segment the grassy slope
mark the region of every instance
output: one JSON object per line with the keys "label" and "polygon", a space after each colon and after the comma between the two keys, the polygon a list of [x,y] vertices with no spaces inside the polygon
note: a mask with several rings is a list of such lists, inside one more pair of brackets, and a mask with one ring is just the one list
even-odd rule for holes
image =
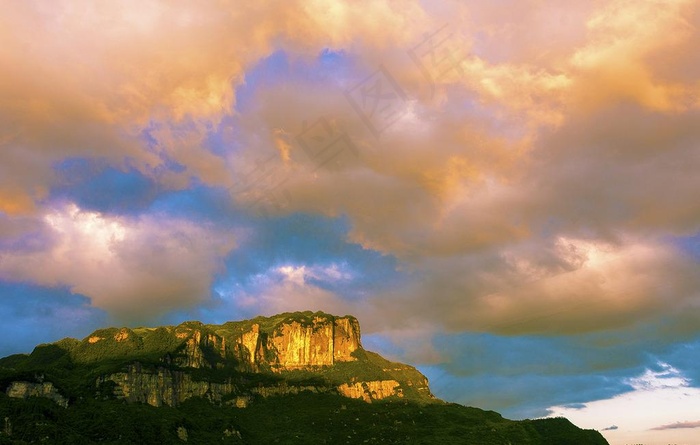
{"label": "grassy slope", "polygon": [[[218,407],[200,399],[192,399],[178,408],[157,408],[139,404],[126,404],[120,401],[87,399],[77,401],[68,409],[61,408],[46,399],[24,401],[11,399],[0,393],[0,418],[8,417],[12,423],[13,436],[0,435],[0,443],[28,443],[44,438],[47,442],[57,444],[105,443],[114,444],[145,444],[178,443],[177,430],[181,426],[187,429],[189,444],[225,443],[240,444],[336,444],[351,443],[392,444],[539,445],[602,445],[607,443],[597,432],[579,430],[564,419],[555,419],[515,422],[504,419],[496,413],[452,404],[422,404],[402,402],[388,402],[372,404],[331,395],[305,394],[257,400],[247,408]],[[546,438],[542,433],[547,430]]]}
{"label": "grassy slope", "polygon": [[[579,430],[564,419],[555,419],[515,422],[504,419],[496,413],[453,404],[429,403],[411,387],[403,387],[407,399],[370,404],[329,394],[308,394],[256,400],[247,408],[217,407],[202,399],[191,399],[178,408],[156,408],[139,404],[128,404],[111,398],[111,388],[94,388],[96,376],[122,369],[126,364],[137,360],[147,366],[167,366],[159,360],[165,354],[178,354],[186,340],[176,338],[175,333],[184,328],[195,328],[227,337],[232,336],[258,322],[263,331],[272,332],[282,323],[293,321],[310,324],[314,316],[331,316],[309,312],[288,314],[211,326],[191,321],[177,327],[131,329],[129,341],[116,342],[113,337],[121,330],[114,328],[100,330],[90,335],[104,337],[102,341],[90,344],[88,340],[65,339],[53,344],[37,346],[31,355],[14,355],[0,360],[0,419],[9,418],[13,426],[13,434],[9,437],[0,432],[0,443],[29,443],[48,437],[48,443],[177,443],[177,427],[184,426],[188,431],[188,443],[395,443],[488,444],[594,445],[607,443],[598,433]],[[247,379],[252,384],[273,384],[283,379],[293,384],[335,384],[357,380],[376,380],[390,378],[400,381],[419,381],[422,377],[415,368],[387,361],[377,354],[361,350],[355,353],[358,360],[312,371],[297,371],[279,374],[244,375],[229,368],[214,370],[187,370],[197,379],[217,380],[230,377]],[[64,409],[45,399],[15,400],[3,394],[10,380],[36,381],[42,378],[54,383],[61,393],[70,397],[70,408]],[[242,439],[224,434],[226,429],[240,431]]]}

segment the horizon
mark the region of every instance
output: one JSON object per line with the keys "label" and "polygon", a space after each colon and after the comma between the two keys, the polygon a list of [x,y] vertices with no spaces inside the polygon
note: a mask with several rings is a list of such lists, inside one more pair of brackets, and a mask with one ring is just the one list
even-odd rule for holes
{"label": "horizon", "polygon": [[7,2],[0,20],[0,62],[9,69],[0,81],[0,269],[0,355],[5,356],[66,337],[83,338],[100,326],[175,325],[189,319],[211,324],[301,310],[351,314],[360,320],[364,348],[415,366],[430,379],[432,392],[443,400],[494,410],[512,419],[563,415],[580,427],[599,430],[612,445],[635,443],[700,445],[700,204],[696,195],[700,188],[700,4],[697,0],[503,1],[498,3],[408,0],[400,5],[388,0],[313,0],[261,5],[251,1],[182,3],[128,1],[116,4],[59,0],[50,4]]}

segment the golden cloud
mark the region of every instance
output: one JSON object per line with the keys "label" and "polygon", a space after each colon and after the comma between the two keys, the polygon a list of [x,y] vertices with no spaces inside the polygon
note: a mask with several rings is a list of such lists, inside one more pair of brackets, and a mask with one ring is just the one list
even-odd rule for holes
{"label": "golden cloud", "polygon": [[[625,325],[660,310],[663,274],[678,280],[667,310],[674,311],[688,302],[679,296],[692,281],[686,272],[690,263],[662,238],[700,231],[697,195],[700,163],[696,147],[700,79],[695,51],[700,41],[698,3],[691,1],[518,2],[497,9],[489,4],[423,4],[386,1],[316,1],[269,4],[242,2],[76,4],[66,1],[44,6],[19,4],[0,19],[0,62],[12,68],[0,81],[0,146],[0,206],[6,214],[48,214],[42,202],[53,182],[52,164],[68,157],[98,157],[116,165],[130,164],[171,188],[185,188],[194,176],[206,184],[229,188],[238,204],[252,208],[285,177],[282,202],[271,210],[272,215],[298,211],[350,218],[349,240],[394,256],[422,280],[398,300],[455,328],[497,329],[520,313],[537,314],[547,309],[598,301],[550,323],[524,322],[511,331],[574,332]],[[235,93],[254,65],[280,48],[293,60],[310,61],[326,48],[345,50],[353,71],[325,81],[293,78],[257,88],[252,108],[237,116],[236,152],[214,154],[204,147],[207,134],[234,111]],[[344,94],[381,66],[403,90],[395,122],[378,132],[351,105]],[[320,162],[301,147],[297,137],[320,120],[353,145],[341,162]],[[451,33],[452,69],[444,77],[430,77],[410,53],[441,29]],[[596,246],[611,245],[620,252],[603,268],[571,265],[556,246],[563,239]],[[51,284],[75,276],[73,269],[42,275],[20,265],[10,260],[14,273]],[[262,158],[276,174],[249,180]],[[206,259],[201,278],[210,276],[220,252]],[[166,159],[184,166],[181,173],[160,168]],[[125,223],[137,233],[151,233],[132,221]],[[93,296],[99,293],[86,283],[78,287]],[[148,146],[141,137],[145,131],[155,140]],[[529,269],[544,277],[534,285]],[[28,265],[40,258],[26,257]]]}

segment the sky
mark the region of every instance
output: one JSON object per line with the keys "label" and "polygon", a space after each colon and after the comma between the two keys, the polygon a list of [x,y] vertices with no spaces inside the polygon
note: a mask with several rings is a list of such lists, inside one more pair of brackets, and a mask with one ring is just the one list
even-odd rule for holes
{"label": "sky", "polygon": [[582,427],[599,429],[612,444],[700,444],[700,159],[700,2],[694,0],[491,1],[292,0],[283,2],[227,1],[0,1],[0,236],[0,355],[31,351],[34,345],[69,336],[83,338],[98,327],[174,324],[194,318],[211,324],[300,309],[358,316],[366,348],[414,365],[429,377],[434,394],[446,400],[496,410],[513,419],[563,415]]}

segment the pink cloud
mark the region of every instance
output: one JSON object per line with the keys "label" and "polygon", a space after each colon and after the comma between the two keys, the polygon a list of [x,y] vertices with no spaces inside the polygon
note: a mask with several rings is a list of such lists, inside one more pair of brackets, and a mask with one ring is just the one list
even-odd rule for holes
{"label": "pink cloud", "polygon": [[27,281],[46,286],[68,286],[72,292],[88,296],[94,306],[104,309],[116,318],[124,320],[145,320],[173,309],[186,308],[208,299],[213,278],[223,267],[223,258],[236,244],[231,233],[206,224],[147,216],[138,218],[118,217],[82,210],[74,205],[67,205],[48,212],[42,216],[42,232],[47,242],[38,248],[5,251],[0,260],[0,278],[15,281]]}

